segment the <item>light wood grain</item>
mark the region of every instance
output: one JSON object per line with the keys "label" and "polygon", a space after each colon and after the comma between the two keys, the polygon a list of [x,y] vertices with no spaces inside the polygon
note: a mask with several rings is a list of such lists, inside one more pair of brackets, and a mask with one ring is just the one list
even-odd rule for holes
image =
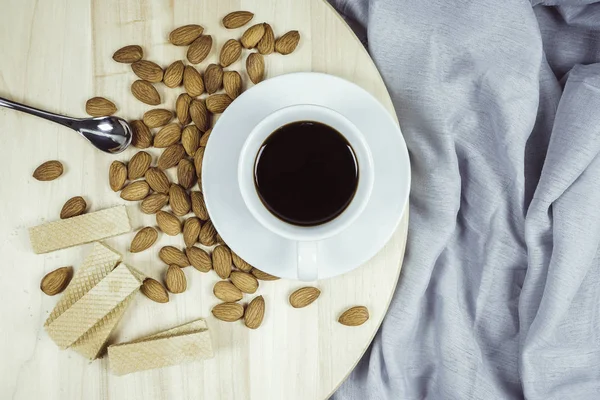
{"label": "light wood grain", "polygon": [[[393,295],[403,258],[408,215],[388,245],[373,260],[351,273],[317,283],[323,295],[307,309],[293,310],[286,301],[290,293],[302,284],[290,281],[262,282],[258,292],[266,299],[266,317],[260,329],[251,332],[240,323],[227,324],[213,319],[209,310],[218,302],[211,293],[217,274],[203,274],[187,268],[188,290],[165,304],[156,304],[139,295],[128,310],[111,341],[124,342],[206,316],[213,336],[216,357],[212,360],[118,377],[109,374],[106,359],[90,363],[72,351],[60,351],[41,328],[58,298],[43,296],[38,284],[45,273],[67,264],[78,267],[91,246],[84,246],[43,255],[34,255],[27,238],[27,227],[57,219],[62,205],[71,196],[84,195],[92,211],[124,203],[108,186],[107,169],[114,158],[96,151],[70,130],[23,114],[0,109],[0,255],[0,321],[0,399],[228,399],[326,399],[352,370],[372,340]],[[388,92],[367,53],[338,15],[323,0],[119,0],[3,0],[0,5],[0,96],[69,115],[83,116],[86,98],[105,95],[119,106],[119,115],[137,119],[149,108],[134,99],[128,87],[135,78],[128,65],[113,62],[111,56],[116,49],[127,44],[142,44],[147,58],[164,66],[177,59],[184,59],[186,49],[170,45],[165,38],[172,28],[187,23],[201,23],[216,40],[210,62],[215,62],[221,45],[229,38],[240,36],[243,30],[228,31],[220,26],[220,19],[231,10],[246,9],[256,13],[255,22],[271,22],[277,35],[296,28],[303,34],[301,44],[293,56],[267,56],[268,77],[294,71],[321,71],[352,80],[376,96],[394,116]],[[166,269],[157,256],[158,249],[166,244],[183,245],[182,237],[173,238],[162,235],[152,249],[136,255],[126,252],[133,233],[106,241],[123,254],[126,263],[158,279]],[[340,312],[353,305],[367,305],[372,318],[362,327],[348,328],[336,322]],[[37,182],[30,176],[37,165],[52,158],[65,163],[65,174],[54,182]],[[128,204],[134,228],[155,224],[153,217],[140,214],[139,205]],[[159,91],[170,109],[179,92],[158,84]],[[128,160],[136,150],[132,149],[115,158]],[[243,71],[243,60],[230,68]]]}

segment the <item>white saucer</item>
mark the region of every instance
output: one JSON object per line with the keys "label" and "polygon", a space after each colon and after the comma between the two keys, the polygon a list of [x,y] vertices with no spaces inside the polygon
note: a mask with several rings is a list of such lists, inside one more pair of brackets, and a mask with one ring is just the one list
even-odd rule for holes
{"label": "white saucer", "polygon": [[278,109],[297,104],[313,104],[330,108],[343,115],[356,125],[366,138],[372,154],[374,163],[374,184],[370,200],[363,213],[344,232],[319,242],[318,247],[320,264],[319,279],[327,278],[345,273],[365,263],[383,248],[397,228],[408,200],[410,184],[410,163],[407,149],[399,127],[383,106],[369,93],[355,84],[334,76],[318,73],[293,73],[266,80],[246,91],[233,102],[222,115],[213,129],[205,153],[202,170],[202,183],[207,208],[216,229],[232,250],[249,263],[266,272],[283,278],[297,279],[297,255],[296,242],[280,237],[265,228],[251,215],[242,198],[238,182],[238,161],[242,147],[248,135],[261,120]]}

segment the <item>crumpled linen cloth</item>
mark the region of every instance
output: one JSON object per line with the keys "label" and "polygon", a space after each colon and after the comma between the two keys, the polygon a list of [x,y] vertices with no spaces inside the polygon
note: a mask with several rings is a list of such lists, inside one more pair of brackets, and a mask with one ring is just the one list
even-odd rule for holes
{"label": "crumpled linen cloth", "polygon": [[395,296],[375,340],[351,376],[331,398],[335,400],[474,399],[600,399],[600,141],[600,2],[567,0],[330,0],[363,40],[380,71],[391,94],[410,153],[413,168],[409,235],[405,261]]}

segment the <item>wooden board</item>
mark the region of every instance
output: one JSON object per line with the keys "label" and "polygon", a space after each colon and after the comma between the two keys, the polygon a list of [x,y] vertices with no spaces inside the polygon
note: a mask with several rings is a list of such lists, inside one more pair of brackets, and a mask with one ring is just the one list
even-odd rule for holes
{"label": "wooden board", "polygon": [[[0,355],[0,398],[23,399],[222,399],[325,399],[341,384],[366,350],[382,320],[396,286],[403,257],[408,215],[391,241],[371,262],[344,276],[319,282],[322,294],[318,302],[305,309],[295,310],[286,303],[290,292],[302,285],[294,281],[263,282],[258,292],[266,298],[267,308],[263,327],[252,332],[240,323],[227,324],[213,319],[209,310],[218,302],[211,293],[217,274],[203,274],[187,268],[188,289],[184,294],[171,296],[169,304],[156,304],[139,295],[128,310],[112,339],[113,343],[135,339],[205,316],[213,335],[216,357],[210,361],[117,377],[108,373],[106,359],[90,363],[72,351],[60,351],[41,327],[59,297],[46,297],[39,289],[39,281],[48,271],[67,265],[78,267],[91,247],[86,246],[35,256],[28,241],[27,228],[57,218],[63,203],[72,196],[84,195],[92,211],[124,203],[108,186],[107,170],[114,158],[94,150],[84,140],[65,128],[13,111],[0,109],[0,253],[3,259],[0,268]],[[185,49],[170,45],[165,38],[172,28],[187,23],[201,23],[214,38],[217,49],[230,37],[239,37],[244,30],[227,31],[220,26],[220,19],[231,10],[246,9],[256,13],[255,22],[271,22],[277,35],[295,28],[302,33],[302,42],[295,55],[266,57],[269,77],[292,71],[322,71],[354,81],[373,94],[395,115],[388,93],[368,54],[339,16],[323,0],[52,0],[5,0],[0,13],[0,96],[57,112],[83,117],[85,100],[96,95],[106,96],[119,105],[119,115],[137,119],[149,108],[134,99],[128,88],[135,78],[128,66],[111,61],[112,52],[126,44],[142,44],[148,58],[165,66],[176,59],[184,59]],[[158,279],[166,269],[157,256],[158,249],[166,244],[183,245],[183,240],[162,235],[154,249],[135,255],[126,252],[133,233],[106,241],[124,255],[124,262]],[[362,327],[350,328],[336,323],[339,315],[345,308],[359,304],[368,306],[372,318]],[[66,173],[54,182],[37,182],[30,176],[37,165],[52,158],[63,161]],[[128,203],[134,228],[155,224],[154,217],[142,215],[137,204]],[[178,91],[158,85],[168,107],[173,108]],[[127,161],[136,150],[132,149],[115,158]],[[213,49],[211,61],[216,60],[218,50]],[[232,67],[242,70],[240,62]]]}

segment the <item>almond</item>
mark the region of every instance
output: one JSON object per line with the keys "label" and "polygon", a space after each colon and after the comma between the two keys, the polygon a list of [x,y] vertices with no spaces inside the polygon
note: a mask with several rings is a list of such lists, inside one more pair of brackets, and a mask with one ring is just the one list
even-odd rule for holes
{"label": "almond", "polygon": [[237,71],[225,71],[223,78],[224,89],[226,93],[231,99],[235,99],[241,94],[242,90],[242,79],[240,75]]}
{"label": "almond", "polygon": [[186,66],[184,71],[183,82],[184,87],[186,91],[190,96],[195,97],[200,96],[204,91],[204,86],[201,74],[192,66]]}
{"label": "almond", "polygon": [[220,281],[215,284],[213,291],[214,295],[219,299],[225,302],[236,302],[243,299],[243,293],[229,281]]}
{"label": "almond", "polygon": [[258,280],[269,281],[279,280],[280,278],[269,274],[260,270],[254,267],[251,271],[252,275],[254,275]]}
{"label": "almond", "polygon": [[167,204],[169,200],[169,196],[161,193],[155,193],[150,195],[142,201],[141,205],[141,209],[143,213],[148,214],[155,214],[160,210]]}
{"label": "almond", "polygon": [[109,182],[111,189],[115,192],[120,191],[124,187],[127,177],[127,167],[121,162],[117,161],[113,161],[110,166],[109,171]]}
{"label": "almond", "polygon": [[228,302],[216,305],[212,310],[212,314],[218,319],[227,322],[234,322],[242,318],[244,314],[244,307],[238,303]]}
{"label": "almond", "polygon": [[258,84],[260,82],[264,79],[265,71],[265,67],[264,58],[261,54],[257,53],[253,53],[248,56],[246,63],[246,67],[249,77],[254,84]]}
{"label": "almond", "polygon": [[205,224],[203,224],[199,238],[200,243],[206,246],[213,246],[216,242],[216,230],[213,225],[212,221],[208,220]]}
{"label": "almond", "polygon": [[103,97],[94,97],[86,101],[86,113],[94,117],[108,116],[113,114],[118,110],[114,103],[107,99]]}
{"label": "almond", "polygon": [[218,275],[223,279],[227,279],[230,275],[232,270],[232,257],[229,248],[223,245],[219,245],[213,250],[212,257],[212,262],[213,268]]}
{"label": "almond", "polygon": [[174,62],[168,66],[164,73],[163,80],[164,83],[167,87],[172,88],[178,87],[182,83],[184,71],[185,67],[182,61],[179,60]]}
{"label": "almond", "polygon": [[138,201],[142,200],[147,197],[150,191],[150,188],[146,181],[141,180],[131,183],[124,188],[121,192],[120,197],[125,200],[130,201]]}
{"label": "almond", "polygon": [[257,24],[252,26],[245,31],[240,40],[241,43],[244,48],[249,49],[255,48],[264,35],[265,31],[265,26],[261,23],[262,24]]}
{"label": "almond", "polygon": [[157,224],[162,231],[166,234],[170,236],[175,236],[181,233],[181,223],[177,217],[172,214],[168,212],[162,211],[158,211],[156,214],[156,218]]}
{"label": "almond", "polygon": [[204,133],[200,139],[199,145],[203,147],[206,147],[212,131],[212,127],[211,129],[209,129]]}
{"label": "almond", "polygon": [[124,63],[132,63],[141,60],[143,57],[143,51],[141,47],[137,45],[130,45],[121,48],[113,54],[113,60],[117,62]]}
{"label": "almond", "polygon": [[369,318],[369,313],[367,308],[363,306],[356,306],[347,310],[339,317],[338,322],[344,325],[349,326],[357,326],[361,325],[366,322]]}
{"label": "almond", "polygon": [[257,50],[258,50],[260,54],[267,55],[273,53],[275,50],[275,37],[272,28],[269,24],[265,23],[264,22],[265,32],[257,46]]}
{"label": "almond", "polygon": [[320,295],[320,290],[314,287],[304,287],[295,291],[290,295],[289,300],[290,304],[295,308],[302,308],[307,306],[314,302]]}
{"label": "almond", "polygon": [[241,57],[242,53],[242,47],[239,41],[234,39],[230,39],[224,44],[221,50],[219,59],[221,67],[227,67],[231,65],[237,61]]}
{"label": "almond", "polygon": [[208,113],[206,106],[202,100],[192,100],[189,110],[190,114],[192,120],[196,126],[200,131],[205,132],[209,127],[210,123]]}
{"label": "almond", "polygon": [[188,247],[186,250],[186,254],[192,266],[198,270],[202,272],[209,272],[212,268],[212,261],[211,257],[207,252],[200,248],[196,247]]}
{"label": "almond", "polygon": [[254,17],[253,13],[246,11],[235,11],[237,12],[232,12],[228,14],[224,17],[222,21],[224,26],[229,29],[233,29],[241,27],[247,24]]}
{"label": "almond", "polygon": [[161,260],[167,264],[172,265],[176,265],[180,267],[186,267],[190,265],[187,256],[180,250],[172,246],[164,246],[159,252],[159,256]]}
{"label": "almond", "polygon": [[189,189],[194,186],[197,180],[196,173],[194,166],[192,162],[186,159],[182,159],[179,163],[177,171],[178,180],[178,184],[185,189]]}
{"label": "almond", "polygon": [[[255,293],[258,288],[258,282],[256,278],[252,275],[248,273],[239,271],[232,271],[230,277],[232,283],[243,292],[251,294]],[[213,258],[213,265],[215,265],[215,272],[216,270],[216,266]]]}
{"label": "almond", "polygon": [[167,303],[169,300],[168,292],[163,286],[163,285],[154,279],[150,278],[146,278],[141,286],[140,291],[149,299],[158,303]]}
{"label": "almond", "polygon": [[189,156],[193,157],[196,151],[200,146],[201,138],[199,129],[194,125],[189,125],[183,129],[181,141],[184,148],[186,152]]}
{"label": "almond", "polygon": [[63,171],[63,165],[59,161],[53,160],[45,162],[36,168],[33,174],[34,178],[39,181],[51,181],[56,179],[62,175]]}
{"label": "almond", "polygon": [[154,137],[154,147],[159,148],[165,148],[179,142],[181,137],[181,128],[179,124],[175,123],[171,123],[163,127]]}
{"label": "almond", "polygon": [[199,179],[201,177],[203,160],[205,151],[205,147],[200,147],[196,152],[194,156],[194,165],[196,169],[196,173]]}
{"label": "almond", "polygon": [[40,288],[46,295],[53,296],[57,294],[62,292],[68,285],[72,277],[72,267],[63,267],[55,270],[45,275],[40,284]]}
{"label": "almond", "polygon": [[209,111],[215,114],[223,113],[227,107],[231,104],[232,100],[227,94],[216,94],[209,96],[206,100],[206,106]]}
{"label": "almond", "polygon": [[179,121],[184,126],[190,123],[191,121],[189,110],[190,105],[193,99],[188,93],[183,93],[178,96],[176,103],[176,114]]}
{"label": "almond", "polygon": [[205,69],[204,80],[204,85],[208,93],[211,94],[215,93],[220,90],[223,84],[223,71],[222,67],[216,64],[211,64]]}
{"label": "almond", "polygon": [[153,62],[146,60],[141,60],[131,64],[132,71],[141,79],[153,83],[157,83],[162,81],[164,73],[163,69],[157,64]]}
{"label": "almond", "polygon": [[145,125],[143,121],[137,120],[129,122],[132,129],[132,140],[131,144],[135,147],[142,149],[147,148],[151,146],[153,141],[153,137],[151,132],[149,128]]}
{"label": "almond", "polygon": [[154,109],[146,112],[143,117],[143,121],[145,125],[149,128],[156,128],[161,127],[167,125],[171,121],[173,117],[173,113],[171,111],[164,109]]}
{"label": "almond", "polygon": [[144,227],[136,233],[131,243],[129,251],[132,253],[138,253],[147,249],[151,247],[155,243],[158,238],[158,233],[156,229],[152,227]]}
{"label": "almond", "polygon": [[181,159],[185,156],[185,150],[181,144],[175,144],[166,148],[161,155],[158,160],[158,167],[163,170],[171,168],[177,165]]}
{"label": "almond", "polygon": [[246,308],[244,315],[244,321],[246,326],[251,329],[257,329],[262,323],[264,317],[265,309],[265,304],[263,296],[257,296],[250,302]]}
{"label": "almond", "polygon": [[80,215],[84,213],[87,207],[87,202],[80,196],[76,196],[78,197],[73,197],[66,202],[63,206],[60,213],[60,218],[65,219]]}
{"label": "almond", "polygon": [[191,200],[191,205],[193,213],[201,220],[205,222],[209,218],[205,203],[203,194],[199,191],[195,191],[190,194]]}
{"label": "almond", "polygon": [[145,175],[145,179],[153,191],[164,194],[168,194],[170,187],[170,183],[165,173],[159,168],[153,167],[148,170]]}
{"label": "almond", "polygon": [[245,261],[234,252],[232,250],[232,260],[235,267],[244,272],[250,272],[254,269],[253,268],[250,264]]}
{"label": "almond", "polygon": [[189,46],[187,54],[187,58],[191,64],[196,64],[201,63],[208,55],[212,48],[212,44],[213,40],[211,35],[203,35],[198,38]]}
{"label": "almond", "polygon": [[186,191],[181,186],[176,184],[172,184],[169,191],[169,203],[173,213],[178,216],[183,216],[190,212],[191,206],[190,200],[188,195]]}
{"label": "almond", "polygon": [[225,242],[222,238],[218,232],[217,231],[216,240],[217,244],[225,244]]}
{"label": "almond", "polygon": [[193,246],[198,240],[199,235],[201,230],[201,223],[199,219],[195,217],[189,217],[184,223],[183,230],[184,242],[188,248]]}
{"label": "almond", "polygon": [[200,36],[204,31],[203,27],[199,25],[190,24],[183,26],[179,27],[172,31],[169,35],[169,41],[173,44],[177,46],[185,46],[190,44]]}
{"label": "almond", "polygon": [[182,293],[186,290],[187,286],[187,282],[184,271],[177,265],[170,265],[167,270],[165,277],[165,283],[167,288],[170,292],[175,294]]}
{"label": "almond", "polygon": [[275,45],[275,49],[279,54],[287,55],[293,52],[296,48],[299,43],[300,39],[300,35],[298,31],[290,31],[285,34],[276,41]]}
{"label": "almond", "polygon": [[158,105],[161,103],[161,99],[159,93],[150,82],[143,80],[138,80],[132,83],[131,90],[132,94],[140,101],[146,104],[151,105]]}
{"label": "almond", "polygon": [[152,161],[152,158],[150,154],[144,151],[140,151],[133,156],[130,161],[127,167],[128,171],[128,180],[135,180],[144,176],[150,165]]}

